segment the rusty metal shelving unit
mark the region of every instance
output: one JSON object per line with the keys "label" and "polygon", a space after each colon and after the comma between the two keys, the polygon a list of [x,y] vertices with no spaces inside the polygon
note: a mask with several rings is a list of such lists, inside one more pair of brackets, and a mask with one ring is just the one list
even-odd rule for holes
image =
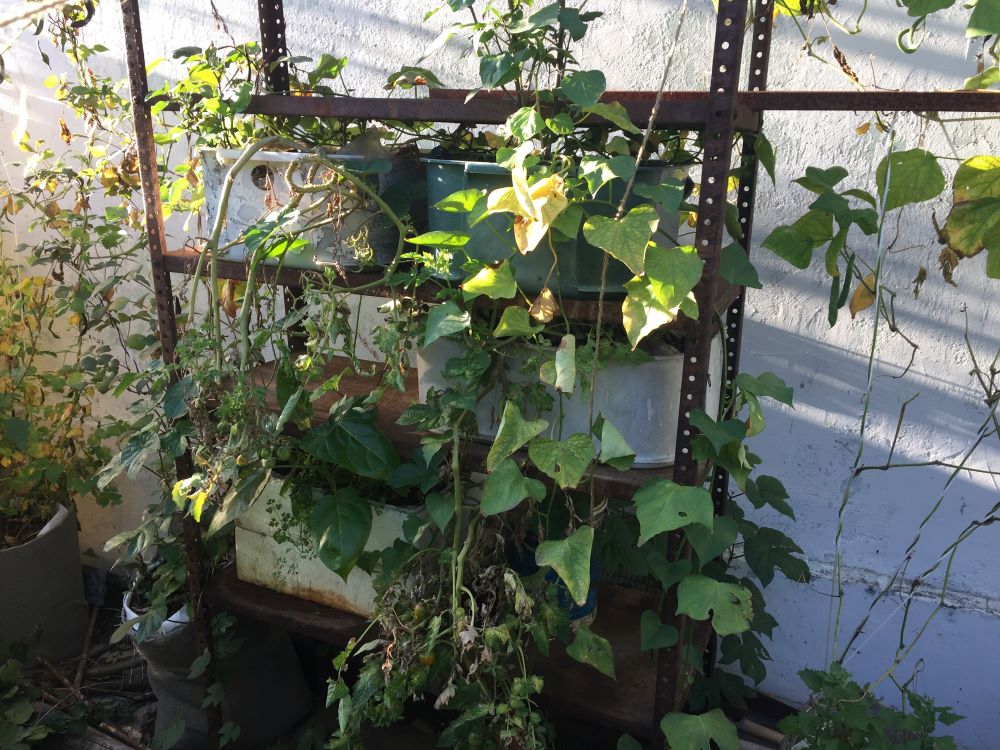
{"label": "rusty metal shelving unit", "polygon": [[[726,342],[725,382],[728,386],[738,372],[745,291],[721,284],[718,273],[729,176],[733,166],[734,134],[759,132],[766,110],[1000,112],[1000,92],[798,91],[766,91],[771,40],[773,0],[721,0],[717,17],[709,91],[664,92],[656,126],[703,129],[704,156],[695,245],[706,266],[695,293],[702,315],[698,321],[683,321],[686,339],[676,462],[671,474],[678,483],[695,484],[700,477],[690,449],[692,429],[686,418],[689,411],[704,405],[710,343],[716,331],[715,312],[724,313]],[[288,55],[282,0],[258,0],[261,46],[265,60],[275,62],[268,76],[269,93],[251,98],[249,113],[487,124],[503,123],[514,108],[509,101],[482,95],[467,103],[454,92],[437,92],[425,99],[409,99],[288,96],[288,66],[280,61]],[[168,250],[162,211],[138,0],[120,0],[123,13],[128,68],[163,360],[173,362],[177,334],[171,273],[191,273],[193,253]],[[358,623],[350,616],[241,584],[231,574],[219,576],[208,588],[217,604],[244,614],[275,621],[318,637],[346,637]],[[743,249],[750,252],[758,167],[752,138],[744,138],[739,160],[741,169],[737,195],[738,216],[743,230]],[[653,692],[647,736],[657,733],[657,719],[670,708],[681,665],[661,652],[657,659],[655,679],[641,683]],[[622,102],[636,124],[646,125],[657,92],[607,92],[605,100]],[[203,580],[194,555],[190,555],[191,592],[195,601],[202,601]],[[728,477],[721,470],[712,479],[713,498],[720,506],[728,491]],[[595,319],[596,302],[574,302],[571,314],[581,319]],[[746,90],[740,90],[746,32],[751,36]],[[246,268],[237,263],[223,263],[224,277],[245,278]],[[297,271],[274,276],[274,280],[292,288],[301,279]],[[194,550],[199,530],[190,522],[185,529],[189,552]],[[182,458],[177,468],[181,477],[191,473],[190,459]],[[614,305],[605,305],[604,320],[621,319]],[[580,717],[594,719],[591,706],[575,706]],[[201,643],[207,646],[209,635],[201,617]],[[628,488],[611,484],[608,493]],[[608,691],[604,687],[600,699],[606,702]]]}

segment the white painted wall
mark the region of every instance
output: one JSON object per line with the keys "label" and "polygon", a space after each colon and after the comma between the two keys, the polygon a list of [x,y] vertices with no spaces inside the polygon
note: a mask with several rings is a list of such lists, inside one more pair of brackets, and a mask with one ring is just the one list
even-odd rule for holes
{"label": "white painted wall", "polygon": [[[801,668],[823,666],[830,657],[834,604],[829,596],[837,512],[855,451],[873,322],[871,310],[830,330],[825,322],[827,287],[821,265],[799,273],[762,250],[756,256],[767,288],[749,294],[743,369],[751,373],[771,370],[796,387],[796,409],[771,408],[768,429],[754,444],[770,472],[784,479],[799,520],[769,519],[799,541],[817,574],[811,587],[777,582],[768,591],[769,607],[782,625],[770,647],[774,660],[763,689],[784,699],[802,700],[806,692],[794,674]],[[885,283],[899,293],[896,310],[906,334],[920,346],[914,364],[903,377],[910,346],[881,330],[865,464],[884,461],[901,403],[915,394],[896,451],[897,461],[956,460],[971,442],[986,410],[969,372],[972,364],[962,341],[967,304],[970,338],[979,358],[988,361],[1000,345],[1000,285],[984,279],[982,258],[966,262],[957,273],[958,290],[943,284],[936,271],[937,248],[928,227],[931,207],[944,216],[944,205],[904,209]],[[946,609],[933,620],[919,647],[898,672],[905,681],[919,663],[915,686],[970,717],[953,729],[965,748],[1000,747],[1000,713],[993,646],[1000,633],[1000,549],[993,529],[987,527],[962,548],[952,572]],[[420,19],[432,0],[285,0],[288,35],[293,54],[339,53],[351,57],[350,79],[359,94],[378,95],[387,72],[412,61],[448,20],[443,12],[424,25]],[[939,499],[947,475],[944,469],[924,468],[867,474],[857,481],[847,509],[842,549],[847,587],[842,630],[850,633],[866,610],[877,583],[897,568],[922,516]],[[778,150],[778,190],[765,180],[759,196],[755,240],[803,211],[809,196],[789,181],[810,165],[842,164],[854,173],[858,186],[872,187],[870,171],[887,150],[886,140],[873,129],[863,138],[854,131],[867,117],[849,114],[768,114],[767,129]],[[904,14],[890,3],[871,3],[861,36],[834,35],[864,82],[887,88],[957,88],[976,66],[963,35],[963,11],[949,12],[931,22],[931,36],[918,55],[906,56],[895,48],[895,35],[906,23]],[[680,3],[675,0],[593,0],[589,6],[609,12],[595,27],[581,58],[586,66],[605,69],[612,88],[651,88],[657,81]],[[969,521],[982,515],[997,500],[998,486],[986,475],[963,474],[951,484],[938,515],[914,551],[909,573],[923,570]],[[143,3],[147,59],[168,58],[174,48],[224,37],[201,0],[152,0]],[[771,69],[772,88],[847,88],[847,81],[834,69],[805,56],[793,25],[785,18],[777,31]],[[906,114],[896,120],[900,148],[923,144],[937,153],[997,153],[1000,131],[994,124],[950,126],[948,139],[940,127]],[[692,0],[681,45],[674,59],[671,88],[707,86],[713,15],[708,0]],[[863,680],[876,677],[891,663],[901,617],[898,594],[878,610],[849,665]],[[33,40],[26,40],[8,58],[8,69],[22,78],[33,132],[55,122],[40,81]],[[87,34],[111,48],[106,64],[119,71],[123,52],[116,4],[106,1]],[[125,510],[88,514],[86,533],[91,546],[132,517],[149,496],[137,491]],[[256,37],[255,3],[245,0],[216,1],[237,40]],[[446,82],[458,86],[473,83],[475,67],[455,49],[439,71]],[[1000,469],[1000,448],[994,436],[975,455],[974,466]],[[940,590],[925,588],[911,618],[910,632],[923,620]],[[907,291],[920,263],[931,272],[918,301]],[[0,90],[5,129],[13,128],[18,101]],[[859,0],[843,0],[838,7],[857,11]],[[4,161],[15,158],[4,141]]]}

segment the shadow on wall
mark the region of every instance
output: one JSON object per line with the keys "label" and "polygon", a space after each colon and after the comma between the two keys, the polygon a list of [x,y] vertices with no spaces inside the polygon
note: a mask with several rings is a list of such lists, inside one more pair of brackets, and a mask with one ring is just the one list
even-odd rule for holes
{"label": "shadow on wall", "polygon": [[[805,329],[790,331],[749,318],[744,333],[742,370],[754,374],[771,370],[795,388],[795,410],[771,404],[767,410],[768,428],[751,446],[764,460],[762,470],[783,480],[799,519],[794,522],[777,515],[766,518],[794,538],[812,561],[832,564],[838,510],[858,445],[858,432],[867,375],[865,355],[833,342],[846,340],[842,332],[810,337]],[[923,518],[945,491],[945,501],[925,531],[909,565],[910,576],[922,572],[970,522],[983,516],[997,501],[996,485],[988,474],[961,472],[944,492],[950,469],[932,466],[866,472],[854,480],[842,545],[845,566],[890,575],[901,562]],[[935,460],[956,464],[971,445],[989,411],[968,372],[971,366],[967,358],[951,363],[952,372],[925,373],[913,368],[903,379],[892,378],[903,368],[887,365],[876,370],[863,465],[876,466],[886,463],[902,403],[919,392],[920,396],[909,404],[892,459],[893,463],[916,463]],[[1000,583],[992,573],[1000,563],[1000,546],[989,543],[992,529],[982,529],[962,548],[950,582],[955,589],[986,598],[1000,595]],[[983,442],[968,466],[989,468],[1000,464],[1000,443],[994,435]],[[791,275],[783,281],[782,295],[801,300],[808,297],[798,277]],[[980,352],[1000,349],[1000,337],[996,330],[979,334]],[[866,348],[862,338],[857,349]]]}
{"label": "shadow on wall", "polygon": [[[945,607],[934,615],[922,637],[894,673],[901,684],[913,676],[912,689],[933,697],[938,704],[948,706],[968,718],[951,727],[939,727],[939,733],[953,735],[961,749],[974,750],[1000,747],[1000,712],[996,706],[995,685],[996,660],[990,657],[1000,628],[994,615]],[[835,609],[828,580],[816,580],[811,588],[778,579],[765,591],[769,609],[779,622],[773,641],[765,642],[773,660],[767,664],[768,675],[757,689],[784,700],[802,705],[808,698],[808,692],[796,673],[805,668],[826,668],[832,644],[831,635]],[[896,654],[903,615],[900,596],[881,602],[845,662],[861,684],[880,678],[891,665]],[[871,590],[857,584],[846,586],[839,649],[843,649],[868,610],[873,597]],[[910,609],[906,645],[910,645],[914,632],[923,625],[935,608],[927,600],[918,600]],[[878,696],[887,703],[899,707],[900,693],[890,679],[879,685]]]}

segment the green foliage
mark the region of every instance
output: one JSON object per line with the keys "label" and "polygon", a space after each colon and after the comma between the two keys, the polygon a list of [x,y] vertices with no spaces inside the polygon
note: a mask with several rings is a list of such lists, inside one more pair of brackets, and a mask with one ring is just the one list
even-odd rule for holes
{"label": "green foliage", "polygon": [[649,480],[633,497],[633,501],[640,526],[640,533],[638,542],[641,546],[661,533],[682,528],[692,524],[699,524],[709,529],[713,526],[713,508],[711,496],[704,488],[679,485],[669,480]]}
{"label": "green foliage", "polygon": [[667,714],[660,722],[660,727],[670,748],[674,750],[712,750],[713,744],[720,750],[738,750],[739,743],[735,726],[728,720],[721,709],[716,708],[706,714],[694,715],[678,713]]}
{"label": "green foliage", "polygon": [[635,275],[640,276],[644,273],[646,248],[659,223],[659,218],[653,206],[645,204],[634,208],[619,220],[598,216],[588,219],[583,228],[584,235],[590,243],[605,250],[608,254],[624,263]]}
{"label": "green foliage", "polygon": [[574,641],[567,649],[567,654],[578,661],[591,666],[612,679],[616,679],[613,653],[610,644],[605,638],[593,633],[587,625],[582,625],[577,631]]}
{"label": "green foliage", "polygon": [[711,614],[713,631],[724,636],[743,632],[750,628],[752,614],[751,597],[748,591],[737,584],[718,581],[702,575],[691,575],[683,579],[677,587],[678,613],[687,615],[696,620],[707,620]]}
{"label": "green foliage", "polygon": [[360,558],[368,540],[372,524],[372,504],[350,488],[345,488],[330,496],[322,496],[316,504],[311,517],[311,531],[319,558],[328,567],[345,580]]}
{"label": "green foliage", "polygon": [[0,665],[0,746],[14,750],[26,750],[31,745],[39,743],[49,735],[50,729],[36,714],[33,702],[40,698],[40,689],[31,686],[24,680],[21,662],[12,657]]}
{"label": "green foliage", "polygon": [[547,426],[546,420],[524,420],[518,407],[513,401],[506,401],[498,432],[491,446],[487,458],[486,467],[489,472],[495,470],[499,463],[524,446],[530,440],[544,431]]}
{"label": "green foliage", "polygon": [[578,529],[565,539],[544,541],[536,549],[535,559],[538,565],[551,567],[565,584],[575,602],[581,605],[586,602],[591,583],[591,555],[595,533],[593,528],[584,526]]}
{"label": "green foliage", "polygon": [[592,439],[587,434],[574,434],[562,442],[540,437],[533,439],[528,446],[528,456],[538,469],[554,480],[560,488],[566,489],[578,486],[596,455]]}
{"label": "green foliage", "polygon": [[544,484],[537,480],[524,477],[513,460],[505,459],[498,463],[485,480],[480,505],[481,512],[485,515],[495,515],[509,511],[516,507],[525,499],[542,500],[546,493]]}
{"label": "green foliage", "polygon": [[833,663],[828,671],[804,670],[799,675],[813,694],[810,707],[798,714],[786,718],[779,724],[781,731],[805,741],[809,747],[836,747],[845,749],[886,750],[903,747],[919,750],[953,750],[957,746],[950,737],[933,735],[939,724],[949,726],[962,718],[946,707],[937,707],[932,700],[904,688],[902,692],[903,706],[899,709],[882,705],[864,688],[851,679],[851,675],[838,663]]}

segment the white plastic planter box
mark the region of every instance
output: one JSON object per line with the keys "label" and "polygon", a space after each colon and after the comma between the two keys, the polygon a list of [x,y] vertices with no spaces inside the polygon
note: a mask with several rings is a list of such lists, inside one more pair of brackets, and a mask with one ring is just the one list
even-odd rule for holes
{"label": "white plastic planter box", "polygon": [[[633,364],[612,363],[605,366],[598,372],[594,401],[594,416],[602,415],[620,432],[636,455],[635,466],[650,468],[673,465],[674,461],[683,364],[683,354],[678,352],[654,357],[652,361]],[[564,439],[575,433],[589,433],[589,393],[581,388],[579,377],[572,395],[561,395],[548,388],[556,404],[552,411],[539,414],[528,411],[525,418],[546,418],[553,427],[547,436]],[[422,403],[430,389],[444,390],[455,385],[442,374],[448,360],[461,355],[464,348],[457,342],[442,338],[427,347],[416,350],[419,396]],[[478,431],[482,437],[489,439],[497,434],[504,403],[500,388],[496,387],[479,401],[476,412]],[[723,358],[721,337],[717,336],[712,341],[705,411],[714,418],[718,412],[721,390]],[[526,358],[515,353],[505,359],[508,379],[514,382],[534,382],[538,374],[519,372]]]}
{"label": "white plastic planter box", "polygon": [[[310,550],[304,550],[290,542],[279,542],[274,538],[275,528],[272,524],[272,513],[275,517],[292,513],[291,500],[280,493],[280,481],[272,481],[251,508],[237,519],[235,535],[237,575],[240,580],[366,617],[374,613],[375,593],[370,575],[355,567],[345,580],[329,568]],[[373,551],[391,547],[397,539],[404,539],[403,524],[417,510],[386,505],[374,508],[372,527],[366,550]]]}
{"label": "white plastic planter box", "polygon": [[[290,164],[305,154],[262,150],[256,153],[235,177],[227,207],[226,220],[219,242],[220,248],[237,239],[246,229],[272,213],[276,216],[292,197],[284,175]],[[340,223],[307,230],[300,236],[313,244],[312,251],[286,253],[284,259],[268,258],[265,263],[293,268],[310,269],[336,264],[346,268],[359,267],[355,251],[347,241],[367,223],[370,231],[369,242],[376,246],[380,238],[372,220],[373,212],[362,206],[348,213]],[[218,209],[224,182],[230,167],[243,155],[240,150],[202,150],[204,192],[208,218],[206,234],[210,233]],[[311,212],[308,219],[292,219],[285,226],[294,232],[323,217],[322,212]],[[237,244],[225,251],[222,257],[232,260],[246,260],[244,244]],[[335,160],[349,166],[351,162],[365,162],[361,156],[330,156]],[[297,184],[305,184],[307,164],[298,171]],[[309,205],[317,196],[306,194],[301,206]],[[378,181],[375,177],[374,185],[377,189]]]}

